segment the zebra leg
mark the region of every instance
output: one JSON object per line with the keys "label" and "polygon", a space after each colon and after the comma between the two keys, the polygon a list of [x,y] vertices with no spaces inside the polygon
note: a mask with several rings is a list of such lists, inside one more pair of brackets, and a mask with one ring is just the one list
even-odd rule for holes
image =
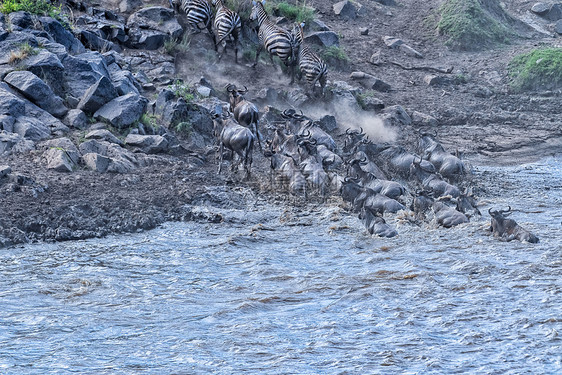
{"label": "zebra leg", "polygon": [[256,56],[254,64],[251,66],[254,68],[256,67],[258,62],[259,56],[263,48],[263,46],[264,45],[260,44],[256,52]]}

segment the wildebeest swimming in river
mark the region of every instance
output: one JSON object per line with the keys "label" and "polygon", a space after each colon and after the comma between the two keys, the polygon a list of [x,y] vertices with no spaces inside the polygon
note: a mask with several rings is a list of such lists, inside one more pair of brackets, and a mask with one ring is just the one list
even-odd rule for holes
{"label": "wildebeest swimming in river", "polygon": [[538,237],[522,227],[513,220],[505,217],[511,214],[511,206],[506,210],[492,210],[491,207],[488,211],[492,218],[491,221],[491,231],[493,232],[494,236],[506,241],[510,241],[516,239],[522,242],[537,243],[539,242]]}

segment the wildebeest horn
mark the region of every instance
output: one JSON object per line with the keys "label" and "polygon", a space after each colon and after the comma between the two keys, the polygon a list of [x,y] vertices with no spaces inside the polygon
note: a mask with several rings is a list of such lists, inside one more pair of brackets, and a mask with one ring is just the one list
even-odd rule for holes
{"label": "wildebeest horn", "polygon": [[358,176],[355,177],[347,176],[344,178],[344,182],[353,182],[357,183],[359,180]]}
{"label": "wildebeest horn", "polygon": [[359,135],[364,135],[365,134],[361,126],[360,129]]}
{"label": "wildebeest horn", "polygon": [[306,119],[306,115],[305,117],[302,111],[302,110],[299,111],[302,113],[298,114],[295,111],[292,115],[293,118],[297,120],[301,120]]}
{"label": "wildebeest horn", "polygon": [[282,112],[282,117],[287,118],[291,118],[292,116],[295,112],[295,110],[290,108],[291,109],[287,109]]}
{"label": "wildebeest horn", "polygon": [[226,90],[230,93],[236,90],[236,86],[234,84],[230,84],[230,83],[226,85]]}
{"label": "wildebeest horn", "polygon": [[238,90],[237,89],[238,93],[243,94],[247,93],[248,90],[246,86],[244,86],[244,89],[239,89]]}
{"label": "wildebeest horn", "polygon": [[350,129],[349,127],[347,128],[345,133],[348,135],[350,134],[351,127]]}
{"label": "wildebeest horn", "polygon": [[366,156],[365,155],[362,159],[358,160],[361,165],[365,165],[368,164],[368,160]]}
{"label": "wildebeest horn", "polygon": [[507,210],[500,210],[499,212],[503,214],[506,214],[511,212],[511,208],[512,207],[508,206]]}

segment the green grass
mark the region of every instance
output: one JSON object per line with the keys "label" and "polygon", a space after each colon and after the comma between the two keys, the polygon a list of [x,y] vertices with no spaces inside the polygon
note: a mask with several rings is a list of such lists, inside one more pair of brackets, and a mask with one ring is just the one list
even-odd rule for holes
{"label": "green grass", "polygon": [[33,48],[29,43],[25,42],[20,45],[18,50],[12,51],[10,51],[10,54],[8,59],[8,63],[11,64],[16,64],[24,60],[28,57],[32,55],[34,55],[38,53],[37,49]]}
{"label": "green grass", "polygon": [[283,16],[292,21],[300,23],[302,22],[309,23],[313,20],[315,16],[315,12],[314,8],[308,7],[304,2],[300,4],[293,5],[283,1],[277,5],[277,10],[279,14]]}
{"label": "green grass", "polygon": [[179,122],[175,127],[176,132],[181,133],[188,135],[191,133],[192,129],[192,124],[188,121],[182,121],[184,122]]}
{"label": "green grass", "polygon": [[158,130],[160,126],[158,123],[158,117],[154,115],[150,115],[145,113],[141,117],[139,121],[144,125],[153,129]]}
{"label": "green grass", "polygon": [[175,96],[179,98],[180,97],[184,99],[188,104],[193,102],[195,99],[195,94],[191,85],[185,83],[180,80],[175,80],[174,84],[170,85],[170,89],[174,92]]}
{"label": "green grass", "polygon": [[322,57],[326,60],[335,60],[341,62],[348,62],[349,58],[343,49],[337,46],[332,46],[325,48],[321,53]]}
{"label": "green grass", "polygon": [[24,11],[33,14],[45,16],[49,16],[56,19],[67,28],[69,27],[67,17],[63,14],[61,5],[55,6],[48,0],[0,0],[0,12],[6,14],[19,11]]}
{"label": "green grass", "polygon": [[556,89],[562,87],[562,48],[544,48],[534,50],[528,53],[516,56],[508,65],[508,72],[511,80],[510,84],[513,90],[518,91],[548,89]]}
{"label": "green grass", "polygon": [[438,19],[436,27],[438,34],[447,37],[445,44],[454,49],[469,51],[480,50],[501,44],[508,44],[512,34],[508,28],[496,20],[489,12],[484,9],[480,0],[447,0],[438,8]]}

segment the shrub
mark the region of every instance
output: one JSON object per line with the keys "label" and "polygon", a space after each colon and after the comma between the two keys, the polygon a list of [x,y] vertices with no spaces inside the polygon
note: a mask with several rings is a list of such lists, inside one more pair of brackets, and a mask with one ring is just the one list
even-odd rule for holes
{"label": "shrub", "polygon": [[[437,32],[441,35],[447,37],[446,44],[455,49],[462,50],[478,50],[498,44],[505,44],[509,42],[509,38],[512,34],[507,27],[496,20],[482,5],[481,0],[447,0],[438,8],[439,18],[437,25]],[[498,1],[494,0],[486,0],[490,2]]]}
{"label": "shrub", "polygon": [[26,43],[21,44],[18,50],[9,52],[11,53],[8,59],[8,63],[11,64],[16,64],[30,56],[38,53],[36,49],[32,47],[29,43],[25,42]]}
{"label": "shrub", "polygon": [[176,132],[180,133],[184,133],[187,135],[189,135],[192,129],[192,124],[188,121],[182,121],[184,122],[179,122],[175,127]]}
{"label": "shrub", "polygon": [[69,28],[68,23],[66,18],[63,14],[61,5],[57,6],[53,5],[49,0],[2,0],[0,6],[0,12],[6,14],[19,11],[24,11],[33,14],[45,16],[49,16],[58,20],[66,27]]}
{"label": "shrub", "polygon": [[193,102],[195,98],[195,95],[191,86],[190,85],[185,83],[180,80],[176,80],[173,85],[170,86],[170,88],[174,93],[176,97],[180,97],[184,99],[188,104]]}
{"label": "shrub", "polygon": [[324,59],[329,61],[330,60],[335,60],[341,62],[348,62],[349,60],[348,56],[347,55],[343,49],[337,46],[331,46],[324,49],[321,54]]}
{"label": "shrub", "polygon": [[293,5],[286,2],[282,2],[277,5],[277,9],[279,14],[291,20],[299,23],[303,22],[308,23],[314,19],[315,11],[313,8],[306,6],[305,3]]}
{"label": "shrub", "polygon": [[508,65],[508,72],[511,80],[510,85],[516,91],[544,89],[554,89],[562,87],[562,48],[545,48],[534,50],[528,53],[516,56]]}

